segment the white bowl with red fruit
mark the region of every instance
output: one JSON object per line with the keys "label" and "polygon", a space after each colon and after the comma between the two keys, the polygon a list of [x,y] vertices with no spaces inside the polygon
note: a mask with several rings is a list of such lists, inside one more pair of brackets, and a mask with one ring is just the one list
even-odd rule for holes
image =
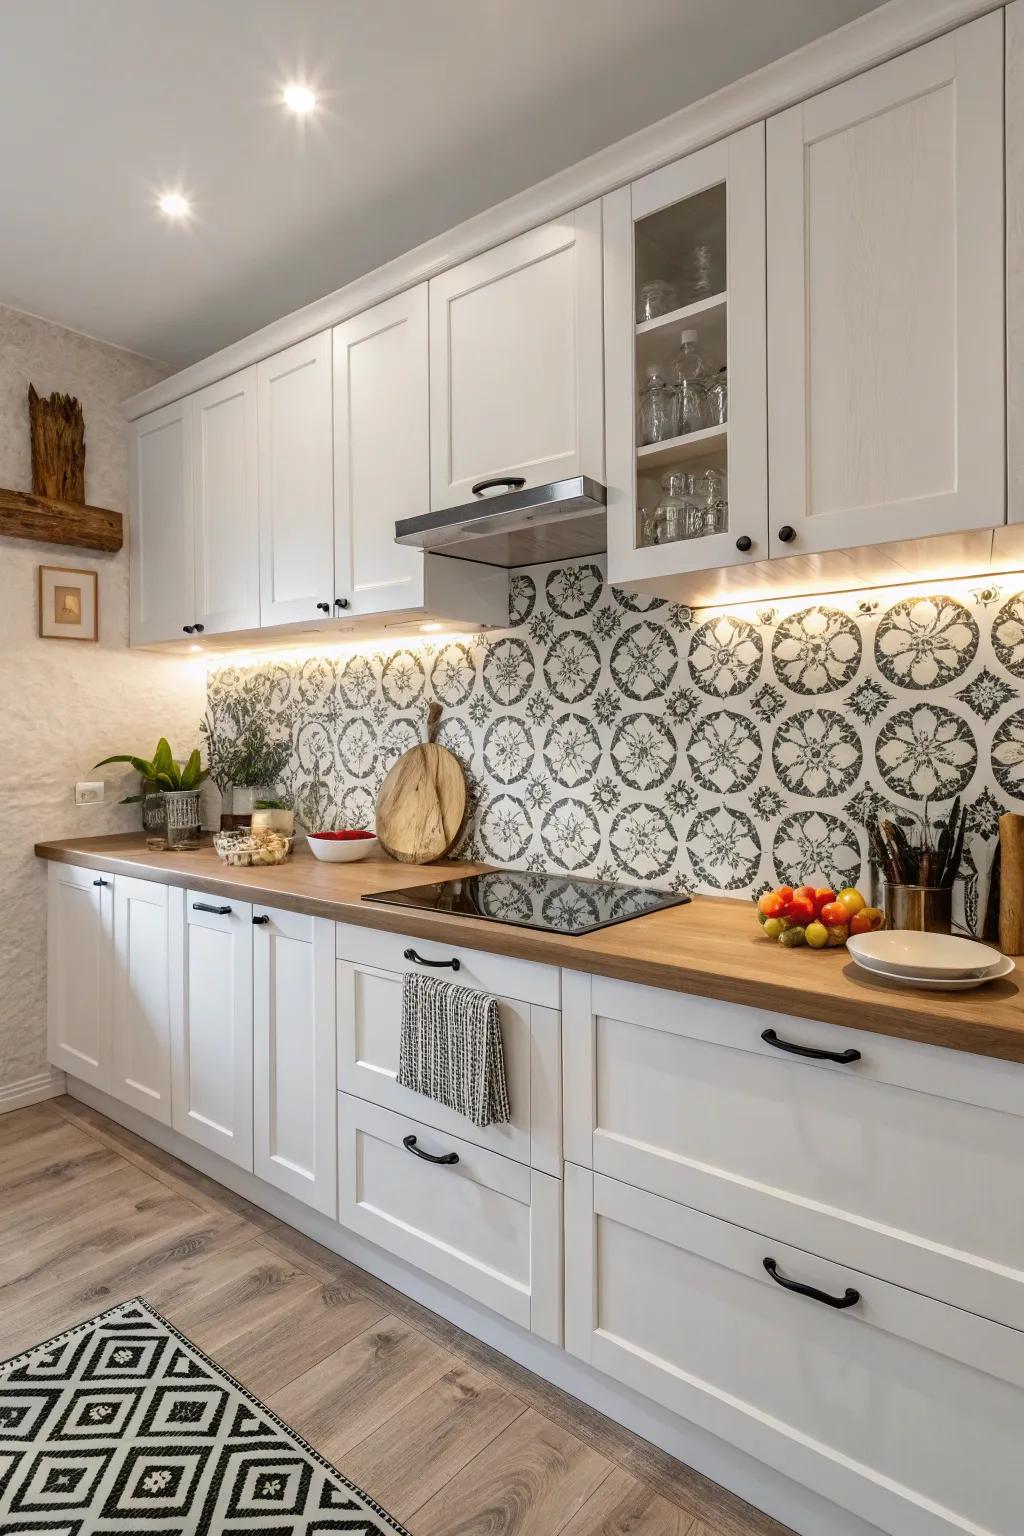
{"label": "white bowl with red fruit", "polygon": [[873,932],[883,927],[884,915],[879,909],[868,905],[863,895],[854,887],[847,887],[837,892],[831,888],[806,885],[795,888],[785,885],[762,894],[757,903],[757,910],[764,936],[786,948],[807,947],[818,949],[845,947],[848,936]]}
{"label": "white bowl with red fruit", "polygon": [[308,842],[311,852],[321,861],[338,863],[353,862],[364,859],[376,851],[379,845],[375,834],[364,829],[344,829],[308,833]]}

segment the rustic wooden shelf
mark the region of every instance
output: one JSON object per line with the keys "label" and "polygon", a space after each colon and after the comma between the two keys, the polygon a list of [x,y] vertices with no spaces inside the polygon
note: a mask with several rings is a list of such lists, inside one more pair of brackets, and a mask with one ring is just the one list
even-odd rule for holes
{"label": "rustic wooden shelf", "polygon": [[49,499],[29,493],[0,489],[0,535],[71,546],[102,552],[118,552],[123,546],[123,519],[120,513],[104,508]]}

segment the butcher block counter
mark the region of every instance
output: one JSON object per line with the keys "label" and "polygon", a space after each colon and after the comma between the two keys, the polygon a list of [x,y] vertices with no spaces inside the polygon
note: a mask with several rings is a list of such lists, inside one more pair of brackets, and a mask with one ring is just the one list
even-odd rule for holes
{"label": "butcher block counter", "polygon": [[138,833],[38,843],[34,849],[39,858],[185,887],[198,886],[216,895],[258,902],[349,923],[742,1004],[977,1054],[1024,1062],[1024,1001],[1019,972],[970,992],[950,994],[889,986],[872,978],[843,951],[784,950],[762,938],[750,901],[698,896],[692,902],[574,938],[491,922],[364,903],[363,895],[481,872],[489,866],[453,861],[424,866],[399,864],[382,855],[348,865],[319,862],[301,845],[284,865],[255,868],[229,868],[209,845],[195,852],[152,852]]}

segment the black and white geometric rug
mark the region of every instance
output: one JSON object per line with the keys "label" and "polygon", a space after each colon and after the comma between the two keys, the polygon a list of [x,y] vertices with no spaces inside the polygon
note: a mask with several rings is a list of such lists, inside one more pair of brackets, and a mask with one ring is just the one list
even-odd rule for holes
{"label": "black and white geometric rug", "polygon": [[40,1533],[55,1536],[221,1536],[221,1532],[257,1536],[311,1536],[342,1531],[351,1536],[409,1536],[385,1511],[349,1482],[257,1400],[138,1297],[0,1365],[0,1536]]}

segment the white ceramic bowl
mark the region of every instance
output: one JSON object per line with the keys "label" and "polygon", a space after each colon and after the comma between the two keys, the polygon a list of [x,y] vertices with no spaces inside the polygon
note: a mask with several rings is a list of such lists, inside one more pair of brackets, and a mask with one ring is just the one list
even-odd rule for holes
{"label": "white ceramic bowl", "polygon": [[855,955],[855,962],[878,981],[899,987],[910,987],[940,991],[961,991],[980,987],[991,981],[1001,979],[1014,971],[1016,965],[1012,959],[999,955],[994,966],[987,973],[951,978],[939,978],[905,974],[888,970],[877,964],[867,965]]}
{"label": "white ceramic bowl", "polygon": [[315,857],[326,862],[344,863],[360,861],[377,851],[379,844],[376,836],[350,839],[339,839],[328,834],[309,833],[308,838],[309,847]]}
{"label": "white ceramic bowl", "polygon": [[876,932],[850,936],[846,948],[868,969],[883,968],[891,974],[938,979],[953,979],[984,975],[998,966],[1003,958],[996,949],[973,940],[947,935],[899,930],[881,930]]}

